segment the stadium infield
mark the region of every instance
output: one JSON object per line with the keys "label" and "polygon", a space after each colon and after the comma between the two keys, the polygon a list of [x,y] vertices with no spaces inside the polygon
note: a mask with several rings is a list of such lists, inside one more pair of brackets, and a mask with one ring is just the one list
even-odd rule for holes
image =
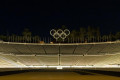
{"label": "stadium infield", "polygon": [[0,80],[120,80],[120,75],[119,77],[120,72],[103,71],[85,70],[63,70],[65,71],[61,70],[24,70],[22,71],[14,71],[0,72]]}

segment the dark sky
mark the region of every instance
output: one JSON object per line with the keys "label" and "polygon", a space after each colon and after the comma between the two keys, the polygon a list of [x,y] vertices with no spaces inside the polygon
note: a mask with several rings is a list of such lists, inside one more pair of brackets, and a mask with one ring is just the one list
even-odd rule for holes
{"label": "dark sky", "polygon": [[105,1],[97,0],[92,1],[90,0],[79,0],[79,2],[74,0],[73,1],[67,0],[69,1],[65,0],[61,1],[62,0],[51,0],[47,1],[43,0],[42,2],[33,0],[34,1],[29,1],[19,2],[18,0],[14,1],[8,0],[10,1],[0,2],[0,33],[3,34],[9,33],[10,34],[12,33],[21,34],[22,30],[25,28],[29,28],[35,36],[35,34],[42,36],[48,36],[49,34],[49,30],[56,27],[60,27],[60,26],[64,25],[70,29],[70,30],[74,29],[78,29],[81,27],[86,27],[90,26],[95,27],[100,27],[100,28],[102,32],[108,34],[106,33],[120,31],[120,5],[119,0],[103,0]]}

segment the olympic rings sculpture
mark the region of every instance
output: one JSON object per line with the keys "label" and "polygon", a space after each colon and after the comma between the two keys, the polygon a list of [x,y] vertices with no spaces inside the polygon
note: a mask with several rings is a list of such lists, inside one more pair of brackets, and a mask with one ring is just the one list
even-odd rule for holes
{"label": "olympic rings sculpture", "polygon": [[64,42],[64,40],[68,35],[70,35],[70,31],[68,29],[62,30],[63,29],[59,29],[57,30],[53,29],[50,31],[50,35],[54,37],[52,38],[55,38],[57,41],[60,37]]}

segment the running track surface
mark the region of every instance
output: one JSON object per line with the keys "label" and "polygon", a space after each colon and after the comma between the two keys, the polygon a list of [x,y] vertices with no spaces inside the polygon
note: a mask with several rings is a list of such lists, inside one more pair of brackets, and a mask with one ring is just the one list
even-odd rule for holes
{"label": "running track surface", "polygon": [[87,72],[87,70],[83,71],[79,70],[81,71],[31,71],[17,72],[19,73],[15,72],[0,72],[0,80],[120,80],[120,73],[112,73],[108,71],[108,72],[91,71],[88,70]]}

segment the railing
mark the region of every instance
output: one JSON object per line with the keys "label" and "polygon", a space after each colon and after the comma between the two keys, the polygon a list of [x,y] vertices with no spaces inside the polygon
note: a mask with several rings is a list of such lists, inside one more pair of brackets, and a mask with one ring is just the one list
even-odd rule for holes
{"label": "railing", "polygon": [[111,41],[115,41],[117,40],[110,37],[111,36],[101,37],[103,36],[96,37],[92,36],[94,37],[88,37],[84,38],[78,37],[69,37],[64,40],[64,41],[60,39],[57,40],[57,41],[51,37],[41,37],[37,36],[33,37],[29,36],[3,36],[5,37],[0,37],[1,41],[10,42],[14,42],[29,43],[85,43],[100,42],[106,42]]}

